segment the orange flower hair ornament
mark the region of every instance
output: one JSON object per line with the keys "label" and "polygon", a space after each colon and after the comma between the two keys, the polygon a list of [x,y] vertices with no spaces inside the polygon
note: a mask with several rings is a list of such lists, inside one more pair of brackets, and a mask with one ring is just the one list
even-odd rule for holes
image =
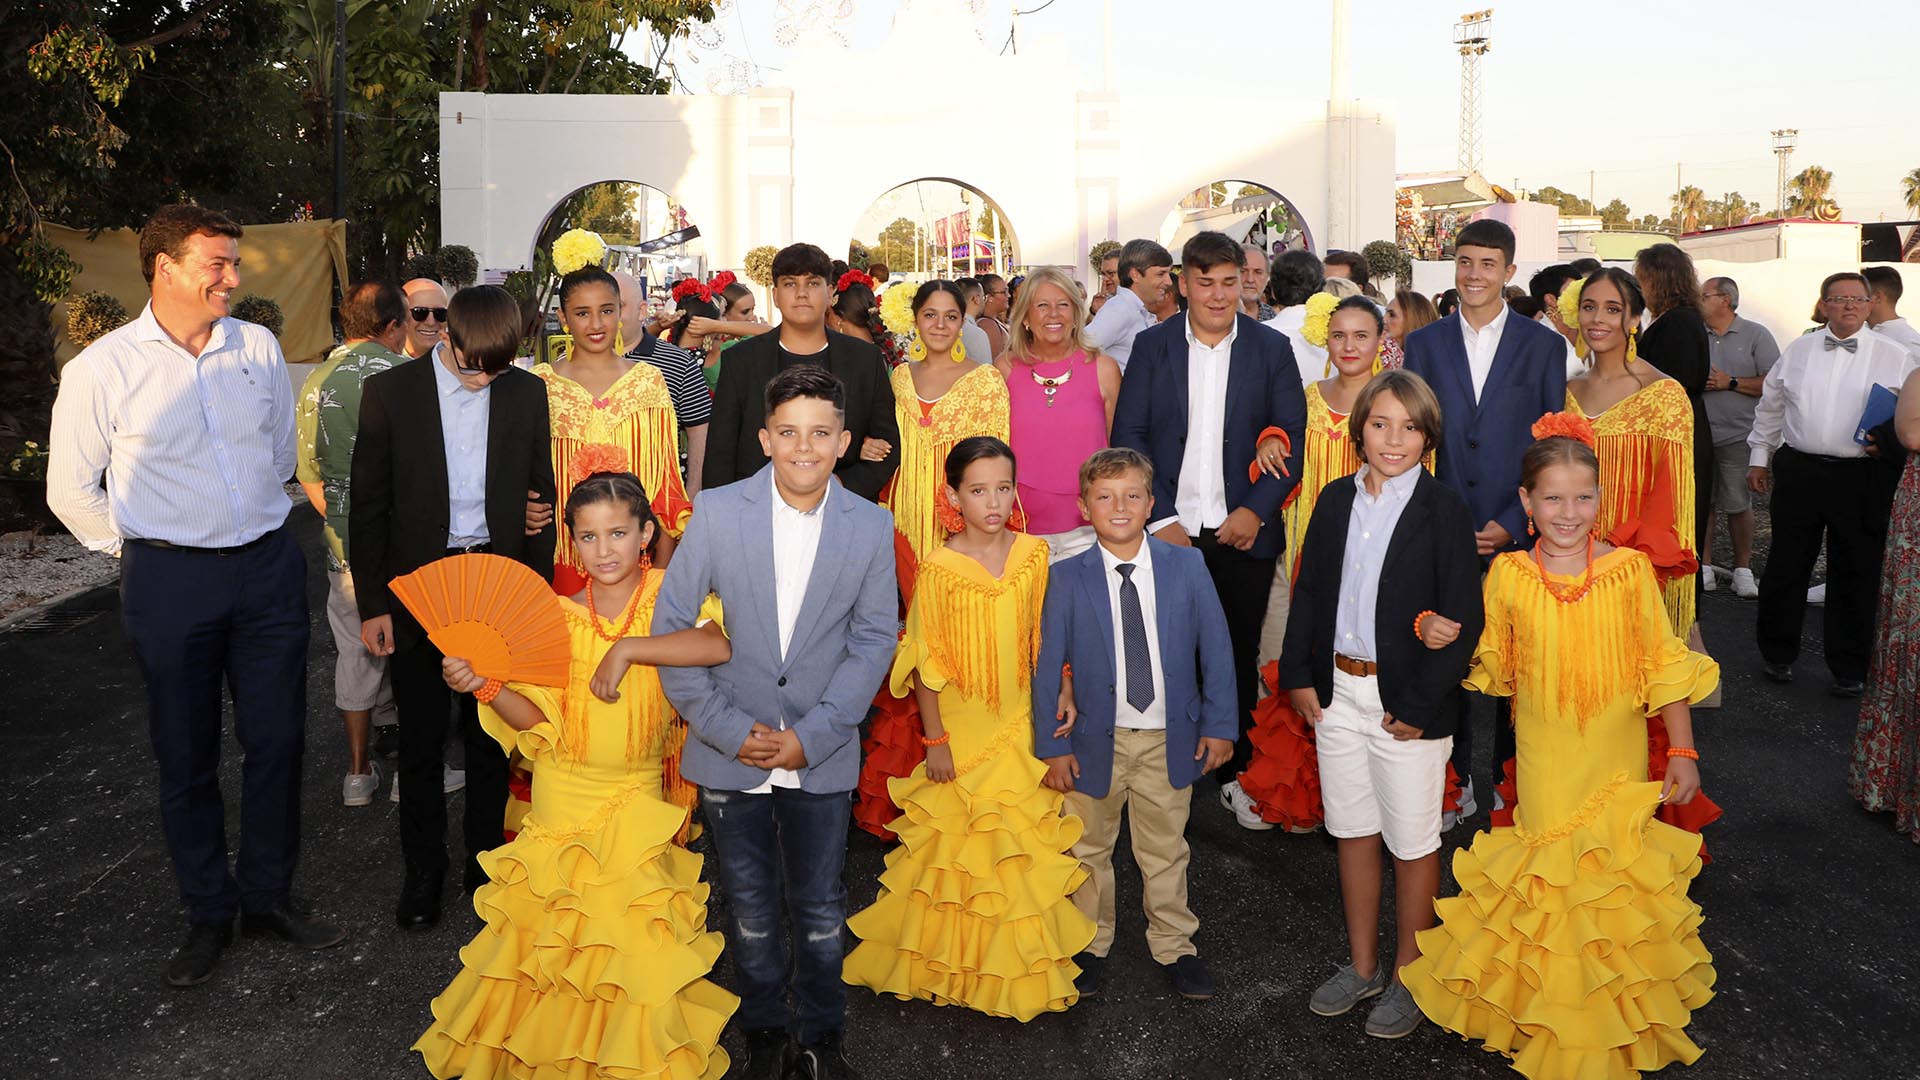
{"label": "orange flower hair ornament", "polygon": [[1572,439],[1591,448],[1596,446],[1596,436],[1591,423],[1587,418],[1563,411],[1545,414],[1532,425],[1531,433],[1537,441],[1557,437]]}
{"label": "orange flower hair ornament", "polygon": [[581,448],[572,456],[569,469],[571,483],[577,485],[596,473],[626,473],[631,471],[630,458],[623,448],[606,444],[591,444]]}

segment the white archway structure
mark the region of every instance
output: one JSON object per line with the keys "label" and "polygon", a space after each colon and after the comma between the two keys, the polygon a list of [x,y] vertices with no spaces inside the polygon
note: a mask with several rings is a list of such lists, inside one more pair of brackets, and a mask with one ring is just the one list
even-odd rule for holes
{"label": "white archway structure", "polygon": [[[1237,86],[1231,99],[1085,91],[1066,58],[1041,51],[1000,57],[978,43],[969,24],[956,34],[953,13],[919,4],[901,16],[885,49],[861,55],[836,47],[806,54],[786,72],[789,85],[739,95],[498,95],[451,93],[441,95],[442,238],[472,247],[488,269],[523,267],[535,231],[560,198],[585,185],[609,179],[640,180],[695,208],[712,267],[738,267],[751,247],[807,240],[838,254],[871,202],[894,187],[925,177],[950,177],[988,195],[1020,229],[1021,256],[1028,265],[1063,265],[1086,275],[1086,250],[1101,239],[1156,236],[1166,212],[1188,193],[1224,176],[1248,180],[1280,192],[1300,212],[1318,245],[1347,248],[1394,236],[1394,128],[1384,111],[1355,102],[1264,99]],[[980,111],[973,94],[932,84],[937,73],[967,70],[969,83],[1020,99],[991,138],[977,128]]]}

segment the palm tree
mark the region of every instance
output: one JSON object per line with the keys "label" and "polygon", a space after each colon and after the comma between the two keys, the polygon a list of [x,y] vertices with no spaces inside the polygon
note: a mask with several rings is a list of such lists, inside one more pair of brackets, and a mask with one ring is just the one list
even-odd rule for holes
{"label": "palm tree", "polygon": [[1920,218],[1920,168],[1915,168],[1905,175],[1902,180],[1905,204],[1910,214]]}
{"label": "palm tree", "polygon": [[1826,220],[1838,220],[1841,210],[1829,196],[1833,181],[1832,171],[1816,165],[1804,169],[1790,181],[1791,193],[1788,209],[1790,216],[1812,217]]}
{"label": "palm tree", "polygon": [[1684,187],[1672,198],[1673,218],[1678,231],[1683,233],[1695,231],[1699,228],[1706,209],[1706,200],[1703,191],[1697,186],[1689,185]]}

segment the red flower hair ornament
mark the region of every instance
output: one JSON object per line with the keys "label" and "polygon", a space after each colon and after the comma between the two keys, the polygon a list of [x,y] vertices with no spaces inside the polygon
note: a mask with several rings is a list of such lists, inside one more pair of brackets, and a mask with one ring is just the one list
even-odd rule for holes
{"label": "red flower hair ornament", "polygon": [[686,277],[675,283],[671,291],[671,295],[676,304],[690,296],[694,296],[704,301],[711,302],[713,290],[708,284],[703,283],[692,277]]}
{"label": "red flower hair ornament", "polygon": [[874,288],[875,282],[870,275],[857,269],[851,269],[839,277],[834,289],[835,294],[843,293],[855,285],[863,285],[870,289]]}
{"label": "red flower hair ornament", "polygon": [[1591,423],[1586,417],[1563,411],[1545,414],[1532,425],[1531,433],[1537,441],[1555,437],[1569,438],[1591,448],[1596,446],[1596,436]]}
{"label": "red flower hair ornament", "polygon": [[569,474],[572,484],[577,485],[596,473],[626,473],[631,471],[630,458],[626,451],[620,447],[606,444],[588,444],[573,455],[569,464]]}
{"label": "red flower hair ornament", "polygon": [[738,279],[734,273],[730,271],[723,270],[716,273],[707,281],[706,286],[710,296],[720,294],[727,288],[736,283]]}

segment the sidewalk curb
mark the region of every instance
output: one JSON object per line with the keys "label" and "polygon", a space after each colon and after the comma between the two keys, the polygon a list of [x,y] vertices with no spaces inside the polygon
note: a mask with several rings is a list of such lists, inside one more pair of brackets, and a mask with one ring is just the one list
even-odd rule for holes
{"label": "sidewalk curb", "polygon": [[99,583],[82,586],[32,604],[0,617],[0,633],[8,632],[17,624],[31,619],[100,589],[111,587],[113,583],[110,579]]}

